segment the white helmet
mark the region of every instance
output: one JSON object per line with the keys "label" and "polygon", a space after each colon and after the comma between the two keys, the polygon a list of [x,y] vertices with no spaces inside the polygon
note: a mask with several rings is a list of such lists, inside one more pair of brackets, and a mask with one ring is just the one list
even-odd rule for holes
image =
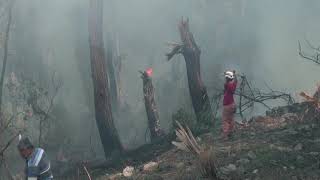
{"label": "white helmet", "polygon": [[225,77],[230,79],[234,79],[234,73],[231,71],[226,71],[225,73]]}

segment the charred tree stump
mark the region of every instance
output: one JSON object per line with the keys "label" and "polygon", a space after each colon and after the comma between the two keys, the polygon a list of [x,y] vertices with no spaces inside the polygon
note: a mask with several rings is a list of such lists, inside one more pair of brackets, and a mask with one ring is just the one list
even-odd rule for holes
{"label": "charred tree stump", "polygon": [[103,0],[90,0],[89,21],[89,34],[90,52],[91,68],[94,91],[94,97],[95,111],[96,121],[104,151],[106,158],[110,156],[113,152],[117,151],[122,150],[120,139],[114,124],[111,108],[111,102],[110,93],[108,87],[108,74],[107,69],[105,63],[105,55],[103,39],[103,30],[102,26],[103,18]]}
{"label": "charred tree stump", "polygon": [[156,106],[154,88],[152,82],[151,75],[152,73],[150,68],[149,70],[142,72],[140,70],[142,81],[143,79],[143,90],[145,105],[146,110],[147,114],[148,122],[148,126],[150,131],[151,141],[153,141],[157,139],[162,136],[162,132],[160,127],[160,123],[158,111]]}
{"label": "charred tree stump", "polygon": [[207,92],[206,87],[205,87],[201,77],[200,62],[200,56],[201,52],[194,39],[192,34],[189,29],[189,25],[188,21],[181,20],[178,26],[182,43],[183,44],[173,44],[173,48],[171,52],[167,54],[168,61],[175,55],[181,53],[184,57],[186,64],[187,73],[189,89],[192,102],[193,106],[198,122],[209,122],[214,120],[213,113],[211,107],[210,101]]}

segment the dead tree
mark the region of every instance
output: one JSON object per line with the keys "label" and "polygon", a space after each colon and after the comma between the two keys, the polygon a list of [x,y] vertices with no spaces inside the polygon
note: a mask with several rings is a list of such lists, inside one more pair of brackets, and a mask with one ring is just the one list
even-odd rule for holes
{"label": "dead tree", "polygon": [[178,26],[182,43],[183,44],[172,44],[173,48],[171,52],[167,54],[168,61],[175,55],[181,53],[184,57],[186,64],[188,83],[190,94],[193,106],[198,122],[204,122],[213,121],[214,119],[209,98],[207,92],[206,87],[205,87],[201,77],[200,62],[200,56],[201,52],[195,41],[191,32],[190,32],[188,19],[185,21],[182,19]]}
{"label": "dead tree", "polygon": [[[31,95],[28,100],[34,112],[34,113],[39,115],[39,131],[38,142],[39,146],[44,145],[42,144],[44,132],[45,126],[45,124],[48,130],[50,125],[48,121],[49,118],[51,113],[54,106],[54,102],[57,96],[58,92],[62,86],[62,82],[61,79],[56,79],[55,74],[56,76],[55,72],[52,76],[52,80],[51,82],[52,88],[53,90],[51,94],[47,93],[47,91],[41,91],[42,89],[43,88],[39,87],[37,92],[31,92],[30,95]],[[40,104],[39,101],[40,101],[44,102]],[[40,100],[41,97],[44,100]]]}
{"label": "dead tree", "polygon": [[114,123],[111,107],[111,102],[110,93],[108,87],[108,74],[107,70],[105,63],[105,55],[103,39],[103,30],[102,26],[103,22],[103,0],[90,0],[89,21],[89,35],[91,68],[93,85],[94,89],[94,98],[96,121],[97,125],[104,150],[106,158],[110,156],[114,152],[118,150],[122,151],[122,147],[119,136]]}
{"label": "dead tree", "polygon": [[10,32],[12,21],[12,15],[13,1],[10,1],[6,4],[8,4],[8,9],[7,22],[5,31],[5,35],[3,45],[4,43],[3,56],[3,60],[1,73],[0,80],[0,114],[2,110],[2,98],[3,92],[4,78],[6,70],[8,55],[8,50],[9,46],[8,41],[9,43]]}
{"label": "dead tree", "polygon": [[153,141],[158,138],[162,135],[162,132],[160,127],[160,123],[158,111],[156,106],[154,88],[152,82],[151,76],[152,70],[150,69],[146,70],[148,71],[141,72],[140,70],[142,81],[143,79],[143,90],[145,105],[148,121],[148,125],[150,132],[151,141]]}
{"label": "dead tree", "polygon": [[[39,124],[37,131],[39,131],[38,141],[40,146],[44,146],[43,141],[45,136],[49,131],[53,124],[51,120],[54,118],[51,114],[54,104],[58,92],[62,86],[62,80],[56,77],[56,73],[53,73],[51,81],[48,81],[48,85],[43,85],[38,81],[21,76],[16,77],[15,73],[12,73],[6,82],[5,86],[11,101],[12,106],[19,107],[20,110],[14,109],[12,114],[17,114],[12,116],[4,127],[10,127],[10,129],[14,129],[18,128],[27,130],[25,123],[28,122],[32,124],[31,121],[35,120],[35,122]],[[1,119],[4,121],[7,119]],[[0,129],[0,135],[1,133],[1,127]],[[17,120],[13,122],[12,120]]]}

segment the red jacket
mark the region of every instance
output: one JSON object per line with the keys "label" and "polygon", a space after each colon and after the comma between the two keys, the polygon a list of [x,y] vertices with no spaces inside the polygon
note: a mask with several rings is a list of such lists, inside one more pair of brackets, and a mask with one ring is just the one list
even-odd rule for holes
{"label": "red jacket", "polygon": [[235,92],[237,86],[237,82],[235,81],[231,81],[226,83],[225,82],[224,89],[224,94],[223,105],[229,105],[234,103],[234,99],[233,95]]}

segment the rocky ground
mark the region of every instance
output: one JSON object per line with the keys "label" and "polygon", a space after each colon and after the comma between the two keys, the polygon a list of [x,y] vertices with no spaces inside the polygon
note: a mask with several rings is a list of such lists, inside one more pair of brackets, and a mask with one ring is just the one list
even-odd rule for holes
{"label": "rocky ground", "polygon": [[[269,112],[268,116],[255,117],[247,124],[238,126],[234,137],[229,141],[222,141],[217,138],[217,134],[211,133],[202,134],[196,138],[202,145],[209,146],[213,146],[213,150],[215,154],[215,161],[218,171],[219,176],[223,179],[274,180],[305,180],[309,179],[315,180],[320,179],[320,133],[319,116],[313,111],[311,111],[307,108],[302,108],[297,112],[293,113],[288,110],[273,110],[278,114],[273,114]],[[149,161],[133,165],[129,163],[121,169],[113,170],[102,170],[94,175],[93,179],[104,180],[110,179],[155,180],[191,180],[202,179],[197,164],[197,158],[188,153],[181,151],[172,146],[169,150],[156,156]]]}

